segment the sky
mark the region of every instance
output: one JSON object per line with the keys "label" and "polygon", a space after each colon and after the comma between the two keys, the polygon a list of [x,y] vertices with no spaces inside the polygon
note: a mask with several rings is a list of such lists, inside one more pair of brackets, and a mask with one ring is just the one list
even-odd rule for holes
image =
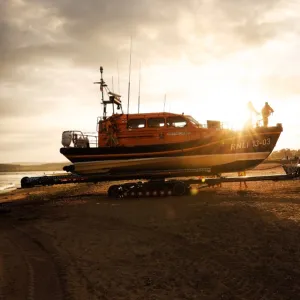
{"label": "sky", "polygon": [[111,89],[121,94],[126,112],[129,74],[130,42],[132,38],[130,112],[136,113],[140,78],[141,112],[162,111],[166,94],[166,111],[189,114],[203,124],[207,119],[224,121],[237,125],[246,121],[246,103],[251,100],[259,112],[267,100],[275,111],[270,120],[271,124],[282,123],[284,129],[276,148],[300,148],[300,28],[300,0],[109,0],[1,0],[0,5],[0,163],[19,162],[57,162],[66,160],[59,152],[62,131],[75,129],[87,132],[95,132],[97,118],[102,112],[99,89],[93,82],[99,80],[99,66],[104,66],[104,78]]}

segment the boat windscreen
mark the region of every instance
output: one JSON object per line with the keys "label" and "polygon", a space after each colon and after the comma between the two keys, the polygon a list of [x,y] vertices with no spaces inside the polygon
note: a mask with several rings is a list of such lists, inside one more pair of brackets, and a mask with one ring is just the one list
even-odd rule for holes
{"label": "boat windscreen", "polygon": [[199,127],[202,127],[200,123],[192,117],[190,116],[186,116],[187,119],[193,124]]}

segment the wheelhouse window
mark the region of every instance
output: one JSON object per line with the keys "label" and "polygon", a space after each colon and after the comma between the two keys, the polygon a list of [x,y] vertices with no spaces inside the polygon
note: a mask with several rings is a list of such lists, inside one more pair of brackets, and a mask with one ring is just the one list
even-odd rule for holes
{"label": "wheelhouse window", "polygon": [[147,121],[148,127],[153,128],[157,128],[164,127],[165,125],[165,119],[163,118],[149,118]]}
{"label": "wheelhouse window", "polygon": [[187,121],[185,120],[186,119],[180,116],[175,116],[177,117],[168,117],[167,120],[167,125],[168,127],[172,127],[181,128],[186,126],[187,125]]}
{"label": "wheelhouse window", "polygon": [[203,127],[199,122],[192,117],[190,116],[186,116],[191,123],[198,127]]}
{"label": "wheelhouse window", "polygon": [[133,129],[144,128],[146,125],[146,120],[144,119],[129,119],[128,122],[128,127],[129,129]]}

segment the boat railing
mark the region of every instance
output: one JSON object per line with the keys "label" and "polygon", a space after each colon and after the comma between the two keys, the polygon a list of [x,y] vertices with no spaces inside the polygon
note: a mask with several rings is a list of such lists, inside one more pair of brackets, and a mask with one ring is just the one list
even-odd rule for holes
{"label": "boat railing", "polygon": [[[221,122],[215,127],[210,126],[207,124],[201,124],[200,126],[204,128],[213,128],[221,130],[238,130],[250,128],[258,128],[265,127],[263,123],[263,120],[258,120],[254,122],[256,123],[246,123],[241,127],[235,127],[237,126],[230,122]],[[278,124],[275,126],[279,126],[282,124]]]}
{"label": "boat railing", "polygon": [[62,145],[65,147],[84,148],[97,147],[98,145],[98,136],[93,133],[84,133],[81,131],[77,130],[73,130],[71,131],[64,131],[62,134]]}
{"label": "boat railing", "polygon": [[96,133],[91,133],[87,132],[88,133],[83,133],[83,136],[89,140],[89,144],[91,148],[91,146],[93,147],[97,147],[98,145],[98,136],[94,134]]}
{"label": "boat railing", "polygon": [[212,129],[221,130],[228,129],[226,130],[231,130],[233,128],[229,122],[213,121],[209,120],[205,123],[200,124],[200,127],[203,128]]}

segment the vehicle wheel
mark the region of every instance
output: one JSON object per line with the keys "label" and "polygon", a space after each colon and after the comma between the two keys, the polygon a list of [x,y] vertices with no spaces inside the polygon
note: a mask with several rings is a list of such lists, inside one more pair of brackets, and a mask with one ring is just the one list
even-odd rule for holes
{"label": "vehicle wheel", "polygon": [[118,185],[113,185],[109,187],[108,192],[108,196],[112,198],[119,198],[120,196],[120,186]]}
{"label": "vehicle wheel", "polygon": [[186,188],[187,190],[186,184],[184,182],[180,182],[180,181],[175,183],[172,189],[172,194],[174,194],[176,196],[181,196],[185,194],[186,192]]}
{"label": "vehicle wheel", "polygon": [[159,196],[163,197],[166,196],[166,191],[163,189],[159,191]]}
{"label": "vehicle wheel", "polygon": [[29,181],[29,177],[23,177],[21,180],[21,187],[23,188],[27,188],[32,187],[32,185]]}
{"label": "vehicle wheel", "polygon": [[158,193],[156,192],[158,191],[154,190],[152,192],[152,196],[155,197],[156,197]]}
{"label": "vehicle wheel", "polygon": [[167,189],[166,192],[166,196],[172,196],[172,190],[171,189]]}

